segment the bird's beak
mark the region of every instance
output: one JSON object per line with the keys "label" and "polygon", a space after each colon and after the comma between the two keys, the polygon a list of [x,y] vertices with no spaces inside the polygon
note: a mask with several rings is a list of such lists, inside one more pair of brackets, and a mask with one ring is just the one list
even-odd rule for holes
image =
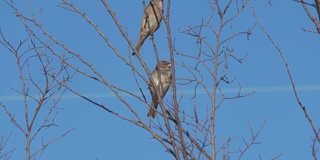
{"label": "bird's beak", "polygon": [[172,64],[170,62],[168,66],[169,66],[170,69],[172,66]]}

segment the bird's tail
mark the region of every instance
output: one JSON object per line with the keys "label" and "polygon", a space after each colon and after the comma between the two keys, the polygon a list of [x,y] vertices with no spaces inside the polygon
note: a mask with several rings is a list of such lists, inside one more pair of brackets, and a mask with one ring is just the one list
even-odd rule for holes
{"label": "bird's tail", "polygon": [[147,115],[148,117],[152,116],[150,117],[155,118],[156,113],[157,105],[154,105],[154,103],[152,103],[150,109],[149,107],[149,111]]}
{"label": "bird's tail", "polygon": [[142,45],[137,44],[135,48],[135,51],[136,49],[137,53],[134,51],[132,53],[133,56],[137,54],[138,54],[139,54],[141,46]]}
{"label": "bird's tail", "polygon": [[136,53],[133,51],[132,55],[135,55],[140,53],[140,50],[144,42],[148,36],[149,35],[144,34],[146,33],[141,33],[140,31],[140,36],[136,46],[135,49],[138,53]]}

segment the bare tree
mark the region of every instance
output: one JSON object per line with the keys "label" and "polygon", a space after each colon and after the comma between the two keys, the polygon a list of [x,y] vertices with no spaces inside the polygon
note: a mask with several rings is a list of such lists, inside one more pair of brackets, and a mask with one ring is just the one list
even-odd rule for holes
{"label": "bare tree", "polygon": [[[176,159],[217,159],[218,154],[226,160],[231,154],[236,153],[241,158],[252,144],[259,144],[256,140],[263,126],[259,130],[256,135],[250,126],[250,129],[253,138],[248,142],[244,139],[245,148],[232,152],[226,150],[230,144],[231,138],[221,146],[217,146],[216,141],[215,121],[216,112],[222,105],[225,100],[240,98],[251,94],[245,95],[241,94],[241,86],[239,82],[239,92],[235,95],[226,95],[220,87],[223,84],[229,84],[235,82],[235,77],[229,78],[228,74],[229,70],[228,65],[228,60],[233,59],[241,63],[246,54],[241,58],[234,54],[234,49],[229,47],[232,40],[242,35],[248,37],[251,33],[253,27],[248,27],[247,31],[233,31],[234,20],[247,8],[248,1],[235,1],[231,0],[226,3],[220,3],[218,0],[208,3],[211,9],[211,15],[207,20],[203,20],[198,26],[190,26],[180,31],[189,36],[194,37],[197,42],[198,51],[197,55],[179,52],[174,46],[171,31],[170,21],[171,1],[167,1],[167,8],[163,20],[167,33],[173,77],[172,84],[173,95],[171,101],[163,102],[159,96],[159,103],[161,109],[158,113],[157,119],[151,122],[144,118],[145,113],[138,113],[132,103],[122,95],[128,95],[136,99],[147,106],[150,107],[140,86],[146,86],[149,82],[151,72],[149,68],[154,68],[148,66],[140,54],[137,54],[137,58],[142,67],[142,71],[132,60],[129,51],[127,56],[118,52],[111,42],[95,22],[88,16],[74,5],[66,0],[63,0],[59,6],[78,15],[91,25],[91,26],[112,50],[115,55],[131,70],[136,84],[141,91],[140,95],[123,87],[113,84],[103,74],[88,61],[52,35],[43,27],[42,21],[37,19],[31,9],[31,17],[27,17],[26,15],[19,12],[12,1],[7,1],[7,3],[14,11],[24,25],[28,32],[40,43],[46,46],[49,51],[56,57],[62,61],[65,66],[83,76],[92,80],[92,82],[97,83],[110,89],[113,93],[134,116],[126,116],[119,111],[114,110],[100,102],[95,101],[77,91],[77,88],[71,87],[51,74],[48,74],[54,79],[69,90],[95,105],[120,118],[136,125],[144,129],[148,132],[165,147],[168,152]],[[177,91],[179,86],[190,85],[194,87],[194,95],[193,97],[194,105],[194,110],[186,110],[181,108],[180,103],[186,98],[178,97]],[[80,61],[85,69],[81,69],[75,64],[56,52],[54,48],[45,44],[46,43],[40,35],[43,34],[55,44],[64,50],[71,56]],[[134,45],[113,11],[105,0],[101,0],[102,3],[128,44],[133,49]],[[199,98],[197,92],[205,92],[207,99],[205,104],[196,102]],[[185,70],[190,73],[190,77],[176,77],[176,70]],[[203,29],[211,32],[213,37],[208,37],[202,34]],[[155,55],[159,61],[156,42],[152,39],[155,51]],[[222,31],[226,28],[230,28],[227,36],[222,36]],[[206,112],[199,112],[198,108],[206,107]],[[219,25],[214,27],[212,20],[215,19]],[[231,15],[226,16],[229,10],[233,10]],[[210,79],[204,79],[203,76],[210,77]]]}
{"label": "bare tree", "polygon": [[[193,148],[198,149],[207,159],[219,159],[218,154],[222,154],[222,159],[229,159],[231,154],[238,154],[240,159],[249,147],[253,144],[257,144],[256,139],[264,125],[260,129],[256,135],[251,129],[252,139],[249,144],[245,139],[246,148],[233,151],[228,150],[231,142],[233,138],[228,137],[226,142],[224,142],[222,146],[217,146],[216,143],[215,119],[217,111],[223,106],[223,102],[227,100],[241,98],[249,95],[253,93],[245,94],[241,94],[241,84],[238,82],[239,90],[237,95],[229,95],[220,87],[226,84],[227,85],[234,83],[236,81],[236,77],[230,77],[229,72],[229,62],[233,60],[242,63],[247,54],[242,54],[242,58],[238,58],[239,53],[234,54],[235,50],[229,47],[233,40],[241,36],[249,37],[254,26],[250,27],[245,31],[234,31],[233,29],[235,25],[234,22],[238,17],[247,7],[249,1],[229,1],[225,4],[218,1],[210,2],[212,14],[207,20],[202,20],[202,23],[196,26],[190,26],[180,32],[195,38],[198,50],[197,54],[187,53],[182,53],[176,50],[177,54],[180,56],[182,64],[177,64],[186,70],[191,74],[190,78],[182,77],[178,79],[181,85],[190,85],[194,86],[194,94],[192,98],[194,101],[194,107],[193,112],[189,113],[185,112],[181,112],[183,119],[182,123],[194,126],[193,132],[194,136],[188,136],[189,139],[201,139],[201,143],[193,142]],[[202,96],[199,92],[205,92],[209,102],[206,106],[206,110],[205,114],[198,111],[202,107],[197,99],[202,99],[197,97]],[[224,30],[229,28],[227,36],[222,36]],[[231,11],[233,14],[227,16],[230,10],[234,10],[237,12]],[[207,34],[212,32],[213,37],[208,37]],[[212,24],[217,23],[217,28]],[[185,131],[187,135],[189,135],[189,131]],[[212,150],[209,153],[205,150]],[[201,159],[200,156],[195,159]],[[204,147],[204,151],[200,149]],[[207,149],[208,147],[212,149]]]}
{"label": "bare tree", "polygon": [[15,147],[14,149],[7,149],[5,148],[12,135],[12,132],[10,132],[10,133],[6,138],[2,137],[1,136],[0,145],[0,159],[7,160],[9,160],[14,152],[15,151]]}
{"label": "bare tree", "polygon": [[[56,61],[47,54],[47,47],[42,45],[37,44],[34,40],[30,32],[27,37],[19,42],[17,46],[14,46],[14,42],[10,41],[10,38],[6,38],[1,29],[0,32],[1,38],[0,42],[15,58],[18,68],[21,87],[15,88],[17,87],[11,89],[19,94],[20,94],[23,100],[19,107],[12,104],[7,104],[0,102],[0,105],[8,116],[15,127],[21,132],[25,139],[25,151],[27,160],[36,159],[42,159],[42,155],[49,145],[62,138],[72,130],[67,131],[59,136],[50,138],[46,136],[47,129],[51,128],[58,127],[55,121],[61,108],[59,109],[58,104],[66,90],[61,84],[56,81],[57,79],[61,79],[60,83],[65,83],[69,81],[72,76],[68,74],[64,64],[63,64],[58,68],[54,68]],[[10,159],[15,149],[1,155],[4,159]],[[1,143],[4,147],[8,142],[9,137]],[[19,110],[23,110],[23,114],[19,114]],[[41,144],[36,144],[40,141],[41,139]]]}
{"label": "bare tree", "polygon": [[[94,67],[96,64],[85,57],[75,48],[70,47],[67,43],[50,33],[43,24],[42,10],[34,11],[31,4],[28,0],[29,14],[22,13],[13,0],[5,0],[22,23],[29,35],[18,47],[13,47],[9,41],[2,36],[2,43],[16,58],[21,77],[22,89],[17,92],[24,96],[24,107],[26,118],[32,113],[31,119],[27,118],[25,128],[18,122],[5,104],[1,104],[15,125],[26,136],[27,144],[26,148],[30,148],[33,140],[43,128],[55,126],[55,115],[52,111],[56,111],[58,103],[66,89],[121,120],[126,121],[139,127],[150,133],[175,159],[225,159],[242,159],[252,146],[260,144],[258,138],[265,124],[265,119],[257,130],[248,121],[248,131],[249,139],[242,138],[243,146],[236,146],[236,150],[232,149],[233,141],[238,137],[225,137],[217,134],[217,119],[218,111],[222,109],[226,101],[234,100],[248,96],[254,93],[243,93],[241,84],[231,73],[230,64],[241,65],[248,53],[239,53],[232,43],[239,38],[249,38],[256,26],[260,27],[278,50],[286,67],[297,101],[303,110],[316,136],[313,140],[312,153],[316,159],[317,150],[315,146],[319,133],[309,117],[296,92],[289,68],[281,51],[259,21],[249,0],[230,0],[222,2],[218,0],[207,1],[211,12],[207,18],[203,18],[199,25],[191,25],[179,30],[185,36],[194,40],[197,50],[192,52],[184,51],[175,46],[175,39],[171,32],[172,27],[170,23],[171,11],[171,0],[165,1],[166,7],[161,26],[165,28],[170,59],[172,66],[172,95],[161,100],[160,91],[156,89],[159,102],[156,119],[148,119],[145,112],[140,112],[139,106],[146,106],[146,112],[151,107],[144,91],[153,81],[149,82],[153,66],[149,66],[143,54],[137,54],[135,58],[131,56],[134,45],[125,27],[117,17],[116,12],[105,0],[100,1],[104,11],[108,13],[118,30],[119,37],[123,38],[123,46],[127,45],[127,52],[119,50],[103,29],[95,20],[74,4],[67,0],[62,0],[58,7],[74,14],[83,19],[111,50],[110,54],[119,61],[126,77],[133,77],[125,82],[135,87],[130,87],[126,84],[117,83],[113,80],[121,77],[117,75],[109,75],[104,73],[105,68]],[[121,104],[115,107],[108,103],[87,96],[78,88],[66,83],[74,76],[68,73],[76,73],[79,79],[86,80],[90,84],[94,84],[111,92]],[[251,10],[257,23],[247,24],[245,30],[237,30],[237,19],[246,11]],[[34,79],[28,66],[36,59],[40,66],[45,82]],[[33,125],[40,110],[47,104],[50,106],[37,131],[32,136]],[[40,159],[45,148],[50,144],[66,134],[62,134],[60,137],[51,140],[34,153],[26,152],[29,159],[35,157]],[[157,63],[161,60],[158,53],[159,42],[152,36],[151,40],[154,50],[154,55]],[[239,88],[237,94],[230,94],[223,88],[226,86],[235,86]],[[189,97],[178,91],[184,87],[191,87],[193,95]],[[28,40],[32,44],[31,48],[21,52],[20,47]],[[62,64],[56,72],[50,65],[55,61]],[[38,95],[29,95],[27,84],[33,87]],[[30,109],[29,99],[38,103],[36,109]],[[282,156],[281,152],[272,159],[277,159]],[[182,76],[177,73],[182,72],[187,73]],[[37,53],[33,55],[26,54],[31,52]],[[145,8],[145,0],[141,1]],[[304,1],[299,1],[305,6]],[[135,92],[138,88],[139,92]]]}
{"label": "bare tree", "polygon": [[[302,30],[313,33],[320,34],[320,1],[318,0],[311,1],[299,0],[293,0],[296,2],[300,3],[303,8],[305,11],[310,20],[312,21],[315,26],[316,31],[309,29],[302,28],[304,29]],[[317,14],[312,14],[315,9],[316,13]]]}
{"label": "bare tree", "polygon": [[[312,118],[309,114],[310,114],[307,108],[303,102],[302,101],[297,90],[296,84],[295,84],[291,70],[287,61],[281,48],[272,37],[268,32],[267,30],[260,21],[257,15],[256,14],[255,10],[251,3],[250,2],[250,7],[253,15],[258,25],[262,30],[277,51],[280,56],[283,63],[285,67],[287,75],[288,75],[290,82],[296,101],[298,105],[301,109],[313,132],[314,136],[312,139],[311,151],[312,155],[315,160],[318,158],[317,153],[320,147],[316,147],[320,144],[320,128],[316,126],[316,124],[312,121],[317,118],[316,117]],[[303,0],[300,1],[296,0],[294,0],[302,4],[303,7],[305,11],[309,17],[315,25],[317,30],[317,32],[315,32],[310,30],[302,29],[305,31],[315,33],[320,33],[320,29],[319,22],[320,18],[319,1],[315,0],[315,4],[311,4],[307,3]],[[318,14],[319,18],[319,20],[312,16],[308,8],[307,9],[307,5],[312,6],[315,8]]]}

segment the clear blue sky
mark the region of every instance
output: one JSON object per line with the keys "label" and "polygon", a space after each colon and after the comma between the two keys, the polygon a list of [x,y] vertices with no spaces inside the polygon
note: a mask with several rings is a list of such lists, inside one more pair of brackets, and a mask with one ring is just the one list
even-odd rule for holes
{"label": "clear blue sky", "polygon": [[[258,139],[261,144],[251,147],[243,159],[258,159],[259,153],[263,159],[270,159],[283,152],[281,159],[311,159],[311,148],[313,133],[294,97],[285,68],[278,53],[260,29],[256,27],[248,41],[245,36],[232,41],[231,46],[235,49],[234,54],[240,56],[248,53],[247,57],[242,64],[230,62],[229,72],[231,76],[237,76],[236,83],[232,85],[223,85],[223,89],[231,91],[227,95],[234,95],[239,81],[245,93],[255,91],[256,93],[248,97],[241,99],[226,101],[217,113],[217,139],[232,137],[236,138],[231,145],[233,150],[244,146],[242,138],[250,138],[250,132],[247,122],[251,123],[254,130],[258,131],[265,118],[266,123]],[[63,159],[138,159],[143,160],[152,159],[156,160],[173,159],[157,141],[151,138],[151,135],[142,129],[120,119],[68,92],[59,104],[60,109],[56,122],[60,126],[45,130],[45,141],[57,136],[72,128],[76,128],[64,138],[49,146],[45,152],[42,159],[50,160]],[[269,32],[283,52],[291,70],[300,97],[317,127],[320,127],[319,109],[320,103],[320,77],[318,72],[320,56],[319,35],[303,32],[301,28],[314,29],[313,25],[299,4],[291,1],[272,1],[273,6],[268,5],[266,1],[261,2],[253,1],[258,16],[264,26]],[[52,34],[95,66],[109,81],[134,92],[139,92],[132,79],[132,73],[129,67],[115,57],[111,50],[92,28],[79,16],[56,6],[57,2],[32,1],[33,8],[36,13],[41,6],[43,9],[44,27]],[[197,25],[201,22],[201,18],[208,19],[210,12],[207,1],[191,0],[182,2],[173,1],[171,8],[171,29],[177,50],[190,54],[197,51],[195,39],[179,33],[178,30],[190,25]],[[20,89],[21,85],[14,57],[4,47],[0,45],[0,69],[2,77],[0,81],[0,102],[10,107],[16,118],[23,124],[23,100],[11,88]],[[81,2],[75,1],[73,3],[91,17],[121,54],[127,57],[131,51],[100,1]],[[108,3],[115,12],[121,24],[127,31],[133,43],[137,42],[143,8],[140,1],[118,1]],[[111,93],[109,89],[89,79],[76,75],[70,84],[80,92],[127,116],[131,114],[114,96],[105,96]],[[25,143],[23,134],[17,130],[1,107],[0,112],[0,136],[6,137],[12,130],[13,134],[6,149],[17,148],[12,159],[24,159],[25,155],[24,150]],[[19,40],[25,38],[25,31],[22,27],[20,21],[4,3],[0,1],[0,26],[5,35],[11,37],[12,43],[18,44]],[[155,38],[161,59],[169,60],[165,26],[163,23],[156,33]],[[246,29],[255,23],[249,8],[234,23],[234,30]],[[152,43],[147,39],[140,53],[152,70],[156,62],[154,57]],[[190,106],[193,86],[183,87],[178,91],[186,94],[182,105],[187,110]],[[125,97],[137,108],[137,112],[143,115],[147,113],[147,107],[140,103],[134,104],[135,100],[129,97]],[[16,1],[17,6],[25,13],[29,13],[24,2]],[[178,78],[187,75],[185,71],[181,69],[176,71]],[[141,86],[145,91],[149,102],[150,96],[146,86]],[[33,147],[38,148],[41,144],[40,138]],[[80,63],[75,61],[74,66],[85,67]],[[171,90],[165,98],[170,100]],[[139,62],[134,58],[135,64]]]}

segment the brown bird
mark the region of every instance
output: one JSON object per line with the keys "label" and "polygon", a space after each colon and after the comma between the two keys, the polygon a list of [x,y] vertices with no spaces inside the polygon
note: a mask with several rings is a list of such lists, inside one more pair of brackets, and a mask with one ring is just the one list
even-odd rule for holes
{"label": "brown bird", "polygon": [[[159,61],[154,71],[152,72],[150,81],[152,80],[156,86],[159,92],[161,99],[164,97],[170,87],[172,78],[170,70],[171,66],[170,62],[164,61]],[[156,114],[156,110],[159,102],[158,97],[156,93],[156,90],[151,82],[149,84],[150,93],[152,97],[152,103],[148,113],[147,116],[150,117],[154,118]],[[160,80],[161,78],[161,82]]]}
{"label": "brown bird", "polygon": [[[143,14],[140,31],[140,36],[135,48],[138,53],[140,52],[141,47],[146,39],[146,38],[152,34],[159,28],[163,15],[163,0],[150,0],[150,2],[148,6],[146,8]],[[134,55],[137,53],[133,52],[132,55]]]}

